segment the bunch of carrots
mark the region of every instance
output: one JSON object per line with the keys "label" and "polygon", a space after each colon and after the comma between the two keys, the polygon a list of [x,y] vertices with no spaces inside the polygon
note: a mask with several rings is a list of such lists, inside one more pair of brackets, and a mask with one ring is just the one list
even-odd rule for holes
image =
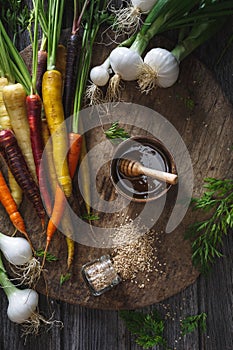
{"label": "bunch of carrots", "polygon": [[[81,149],[85,150],[85,142],[78,130],[78,118],[81,107],[91,61],[91,49],[100,26],[107,18],[105,1],[74,1],[74,18],[70,37],[68,41],[67,48],[59,44],[65,0],[49,0],[46,8],[43,0],[34,0],[32,14],[34,25],[30,36],[32,40],[32,66],[31,74],[8,35],[1,20],[0,21],[0,153],[8,167],[8,182],[0,171],[0,200],[16,229],[25,235],[27,239],[31,243],[19,206],[22,200],[22,192],[31,201],[41,221],[42,228],[46,233],[46,243],[44,252],[43,267],[51,240],[60,224],[66,236],[68,251],[67,264],[68,270],[72,263],[74,255],[74,243],[72,239],[73,229],[66,204],[72,193],[72,181],[81,153]],[[72,128],[68,131],[64,120],[73,114]],[[42,32],[41,44],[39,48],[39,31]],[[88,204],[86,209],[90,214],[90,208]],[[80,35],[81,25],[83,33]],[[48,214],[49,220],[46,220]]]}
{"label": "bunch of carrots", "polygon": [[[69,40],[66,47],[59,45],[65,0],[48,0],[45,7],[44,0],[33,0],[32,18],[34,31],[30,33],[32,44],[32,68],[30,72],[8,35],[0,19],[0,153],[8,168],[8,182],[0,171],[0,200],[7,212],[14,226],[30,241],[19,207],[23,193],[33,205],[41,221],[42,228],[46,231],[46,241],[42,266],[43,268],[51,240],[58,227],[61,227],[66,236],[68,250],[67,265],[69,270],[74,257],[73,227],[66,204],[72,194],[72,182],[78,163],[84,156],[86,149],[85,139],[80,131],[79,113],[82,107],[91,64],[93,45],[101,25],[113,19],[113,15],[107,12],[107,0],[74,0],[74,16]],[[218,9],[224,16],[229,6],[232,14],[233,8],[230,2],[206,1],[207,5],[212,3],[211,14],[208,6],[203,7],[203,2],[187,0],[178,6],[171,0],[157,0],[147,16],[139,34],[135,32],[130,38],[118,46],[130,47],[134,55],[137,50],[141,53],[152,36],[166,29],[178,28],[180,22],[183,30],[187,27],[202,24],[201,19],[208,17],[211,25],[219,14]],[[106,62],[91,75],[96,77],[96,72],[103,73],[103,77],[97,76],[100,87],[108,82],[111,62],[113,70],[113,63],[107,58]],[[87,163],[81,168],[85,173],[84,194],[86,198],[90,198]],[[200,27],[198,27],[198,35],[192,35],[192,49],[197,46]],[[69,131],[65,121],[71,116],[72,123]],[[198,5],[198,20],[192,8]],[[90,214],[90,199],[86,205],[87,214]],[[97,90],[98,83],[93,82],[92,92]],[[42,35],[39,48],[39,31]],[[122,64],[122,56],[116,58]],[[189,11],[193,13],[193,17],[189,18]],[[190,47],[190,36],[187,41]],[[117,69],[116,75],[121,75]]]}

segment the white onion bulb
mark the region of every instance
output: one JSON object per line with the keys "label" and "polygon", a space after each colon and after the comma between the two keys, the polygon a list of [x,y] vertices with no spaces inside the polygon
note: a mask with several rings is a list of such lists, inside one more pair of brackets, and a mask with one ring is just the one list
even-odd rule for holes
{"label": "white onion bulb", "polygon": [[139,8],[137,9],[141,9],[139,10],[144,13],[148,13],[153,7],[157,1],[158,0],[131,0],[131,2],[133,6]]}
{"label": "white onion bulb", "polygon": [[136,52],[128,48],[124,47],[117,47],[111,52],[110,57],[110,63],[113,70],[116,74],[120,75],[121,79],[125,80],[126,81],[132,81],[137,79],[138,77],[139,72],[139,68],[143,63],[143,61],[140,55]]}
{"label": "white onion bulb", "polygon": [[144,59],[144,63],[145,63],[152,68],[156,75],[156,84],[160,87],[166,88],[172,86],[177,80],[179,73],[179,64],[177,60],[170,51],[167,50],[162,48],[154,48],[147,53]]}
{"label": "white onion bulb", "polygon": [[18,288],[14,288],[14,291],[10,292],[8,296],[9,306],[8,304],[7,314],[9,318],[12,322],[18,323],[22,323],[26,321],[31,317],[35,310],[38,305],[38,294],[35,290],[29,289],[19,290]]}
{"label": "white onion bulb", "polygon": [[31,247],[29,243],[25,238],[19,237],[10,237],[0,233],[0,249],[7,260],[11,263],[15,265],[23,265],[29,262],[32,258],[32,251]]}

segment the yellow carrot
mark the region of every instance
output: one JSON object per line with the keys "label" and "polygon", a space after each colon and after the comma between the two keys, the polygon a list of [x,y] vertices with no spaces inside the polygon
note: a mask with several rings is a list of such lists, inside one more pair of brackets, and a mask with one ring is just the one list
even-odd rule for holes
{"label": "yellow carrot", "polygon": [[11,128],[10,119],[5,106],[3,99],[3,88],[8,85],[8,81],[7,78],[2,77],[1,79],[0,77],[0,129],[6,129]]}
{"label": "yellow carrot", "polygon": [[64,80],[66,71],[66,64],[67,50],[65,46],[60,44],[59,44],[57,48],[56,59],[56,69],[62,74],[62,78],[64,82]]}
{"label": "yellow carrot", "polygon": [[10,170],[8,168],[8,178],[9,186],[11,193],[12,196],[18,208],[20,204],[21,204],[23,196],[23,192],[21,188],[18,184],[15,178]]}
{"label": "yellow carrot", "polygon": [[30,133],[27,116],[26,105],[26,94],[24,89],[21,84],[17,83],[17,84],[8,85],[3,88],[3,100],[10,118],[10,121],[19,146],[27,163],[29,169],[35,181],[37,181],[34,160],[31,147]]}
{"label": "yellow carrot", "polygon": [[56,173],[53,160],[53,149],[49,131],[46,119],[42,119],[42,134],[45,147],[43,156],[45,156],[48,170],[47,172],[50,189],[50,190],[54,199],[56,189],[57,181]]}
{"label": "yellow carrot", "polygon": [[[88,159],[85,160],[80,168],[81,181],[83,188],[83,193],[86,200],[85,199],[85,204],[88,215],[92,211],[90,210],[91,196],[90,188],[91,184],[90,183],[89,168]],[[86,144],[85,135],[83,134],[82,144],[80,158],[80,164],[82,161],[87,153],[87,149]],[[80,129],[82,129],[81,122],[80,124]]]}
{"label": "yellow carrot", "polygon": [[71,179],[69,173],[68,165],[66,157],[68,148],[67,149],[68,144],[67,140],[66,127],[64,121],[64,114],[62,102],[62,78],[61,73],[56,70],[50,70],[45,72],[42,83],[42,93],[44,105],[45,113],[48,125],[52,139],[53,151],[53,157],[55,169],[56,169],[57,179],[67,197],[71,196],[72,190],[72,186]]}
{"label": "yellow carrot", "polygon": [[[3,99],[2,89],[9,84],[7,78],[2,77],[1,79],[0,77],[0,129],[12,129],[9,116],[6,109]],[[20,187],[16,181],[13,175],[9,169],[8,170],[8,176],[9,186],[11,193],[12,196],[15,201],[16,205],[19,206],[22,200],[22,191]]]}

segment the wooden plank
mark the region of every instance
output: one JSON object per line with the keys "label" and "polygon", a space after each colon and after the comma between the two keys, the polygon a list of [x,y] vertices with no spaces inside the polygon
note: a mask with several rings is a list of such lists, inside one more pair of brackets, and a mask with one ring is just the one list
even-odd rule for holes
{"label": "wooden plank", "polygon": [[[57,332],[53,329],[49,332],[38,337],[32,342],[28,341],[26,349],[68,349],[62,344],[67,343],[67,338],[70,337],[69,342],[71,349],[92,349],[96,350],[105,349],[136,349],[140,349],[134,342],[118,318],[116,312],[103,311],[99,310],[93,312],[88,309],[64,303],[59,303],[54,300],[49,299],[56,307],[55,318],[67,319],[69,314],[69,321],[62,332]],[[232,349],[232,312],[232,281],[231,277],[232,267],[232,250],[226,254],[226,258],[218,261],[214,270],[208,281],[204,278],[199,279],[198,283],[188,288],[180,294],[169,299],[169,303],[173,309],[177,304],[182,305],[182,296],[187,294],[191,304],[185,306],[187,314],[198,311],[207,311],[208,315],[208,333],[212,335],[206,342],[206,347],[200,339],[200,347],[198,335],[191,335],[185,344],[178,344],[177,349],[183,350],[190,349],[204,349],[213,350]],[[231,22],[229,20],[228,31],[223,31],[218,35],[216,39],[212,39],[203,49],[198,51],[199,57],[207,63],[214,71],[223,89],[230,100],[233,104],[232,63],[232,49],[228,50],[221,63],[217,67],[214,65],[219,52],[224,46],[231,30]],[[5,312],[7,305],[4,293],[0,290],[0,306],[2,311],[0,318],[0,349],[25,349],[20,334],[19,328],[8,321]],[[172,330],[169,325],[167,332],[169,339],[171,345],[178,332]],[[47,299],[41,295],[41,301],[40,306],[42,311],[47,309]],[[224,243],[227,250],[232,246],[232,238],[230,237]],[[90,344],[90,347],[82,347],[79,338],[86,339],[85,344]],[[106,342],[99,343],[99,336],[113,344],[110,348]],[[93,330],[93,318],[99,319],[94,326],[100,331]],[[117,331],[108,325],[116,324],[114,320],[118,321]],[[197,297],[195,291],[197,288],[200,292]],[[197,300],[202,307],[197,309]],[[94,336],[98,333],[98,339],[94,340]],[[87,337],[93,340],[87,343]],[[117,339],[115,345],[111,341]],[[218,306],[221,299],[221,307]],[[52,337],[53,342],[49,341]],[[92,344],[97,345],[94,348]]]}

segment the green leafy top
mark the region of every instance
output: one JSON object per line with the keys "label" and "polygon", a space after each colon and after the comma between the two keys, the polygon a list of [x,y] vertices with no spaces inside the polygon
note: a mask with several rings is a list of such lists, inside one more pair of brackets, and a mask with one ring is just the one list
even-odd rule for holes
{"label": "green leafy top", "polygon": [[64,275],[62,274],[61,273],[60,280],[60,285],[62,285],[71,278],[71,273],[68,273]]}
{"label": "green leafy top", "polygon": [[[59,259],[56,256],[48,252],[46,254],[46,260],[49,262],[56,261]],[[45,251],[43,249],[39,249],[36,251],[36,255],[39,257],[44,257]]]}
{"label": "green leafy top", "polygon": [[105,132],[106,137],[113,141],[113,142],[118,140],[125,140],[131,136],[125,130],[119,126],[119,122],[117,121],[113,123],[112,123],[111,127],[106,131]]}
{"label": "green leafy top", "polygon": [[222,245],[223,236],[227,234],[229,228],[233,228],[233,180],[229,179],[224,180],[212,178],[206,178],[204,187],[206,190],[201,198],[193,200],[194,205],[193,209],[196,210],[200,209],[205,212],[209,212],[210,216],[206,220],[194,223],[189,228],[186,234],[186,238],[195,238],[192,244],[192,259],[194,266],[200,269],[201,272],[207,272],[213,262],[215,257],[221,257],[222,255],[219,250],[219,246]]}
{"label": "green leafy top", "polygon": [[19,35],[24,31],[26,30],[29,23],[30,17],[30,11],[28,7],[29,6],[23,5],[23,1],[19,0],[0,0],[1,16],[2,19],[12,33],[13,35],[13,44],[14,42],[15,44],[17,35]]}
{"label": "green leafy top", "polygon": [[168,350],[167,343],[163,336],[164,328],[164,322],[159,314],[157,310],[153,310],[150,314],[143,314],[142,312],[130,311],[125,310],[120,312],[120,317],[124,320],[125,324],[128,329],[132,334],[136,335],[136,343],[146,349],[147,349],[156,345],[161,345],[164,349]]}
{"label": "green leafy top", "polygon": [[203,312],[203,313],[191,316],[186,317],[183,321],[182,319],[181,326],[182,336],[183,336],[194,331],[199,328],[202,333],[205,333],[206,331],[206,324],[207,314]]}
{"label": "green leafy top", "polygon": [[92,221],[98,220],[101,218],[99,216],[92,213],[84,215],[83,214],[82,218],[87,220]]}

